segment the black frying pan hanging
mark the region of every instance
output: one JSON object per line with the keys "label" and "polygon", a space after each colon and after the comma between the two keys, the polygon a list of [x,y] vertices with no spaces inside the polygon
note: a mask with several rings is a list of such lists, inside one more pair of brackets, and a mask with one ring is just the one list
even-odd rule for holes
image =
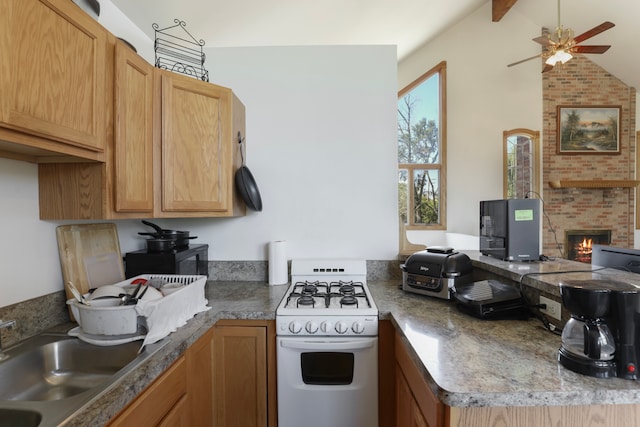
{"label": "black frying pan hanging", "polygon": [[262,211],[262,201],[257,184],[250,170],[245,166],[244,157],[242,149],[242,143],[244,139],[239,131],[238,134],[238,142],[243,165],[235,172],[235,185],[237,190],[248,208],[257,211]]}

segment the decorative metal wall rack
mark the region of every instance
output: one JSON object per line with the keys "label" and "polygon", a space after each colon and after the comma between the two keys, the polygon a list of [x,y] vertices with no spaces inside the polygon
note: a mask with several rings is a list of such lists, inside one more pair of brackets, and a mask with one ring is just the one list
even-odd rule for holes
{"label": "decorative metal wall rack", "polygon": [[[209,76],[208,71],[204,68],[205,56],[203,49],[205,43],[202,39],[198,40],[187,31],[185,22],[178,19],[174,19],[175,25],[160,29],[158,24],[154,23],[152,26],[155,31],[155,41],[154,45],[155,55],[155,67],[180,73],[208,82]],[[176,31],[182,28],[182,32]],[[187,39],[183,33],[186,33]]]}

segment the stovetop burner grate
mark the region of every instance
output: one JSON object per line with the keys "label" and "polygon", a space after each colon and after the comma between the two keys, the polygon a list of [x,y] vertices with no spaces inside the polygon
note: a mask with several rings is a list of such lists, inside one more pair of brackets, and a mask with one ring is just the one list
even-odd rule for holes
{"label": "stovetop burner grate", "polygon": [[367,284],[366,261],[359,259],[293,259],[291,263],[291,283],[276,310],[276,327],[278,336],[299,336],[303,337],[316,336],[351,337],[359,336],[366,337],[376,336],[378,332],[378,310]]}
{"label": "stovetop burner grate", "polygon": [[309,281],[295,283],[287,297],[287,301],[285,307],[295,306],[316,307],[316,304],[329,308],[333,302],[341,307],[344,306],[359,307],[361,302],[367,307],[372,307],[368,297],[364,290],[364,285],[362,282],[344,281],[331,282]]}

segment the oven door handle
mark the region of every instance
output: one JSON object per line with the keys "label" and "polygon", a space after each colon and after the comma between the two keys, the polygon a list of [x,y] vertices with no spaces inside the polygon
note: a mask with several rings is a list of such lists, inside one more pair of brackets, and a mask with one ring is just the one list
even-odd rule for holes
{"label": "oven door handle", "polygon": [[341,341],[330,340],[322,341],[306,341],[298,339],[293,339],[287,340],[283,339],[280,343],[281,347],[304,350],[321,350],[325,349],[332,350],[358,350],[372,348],[374,345],[375,339],[363,340]]}

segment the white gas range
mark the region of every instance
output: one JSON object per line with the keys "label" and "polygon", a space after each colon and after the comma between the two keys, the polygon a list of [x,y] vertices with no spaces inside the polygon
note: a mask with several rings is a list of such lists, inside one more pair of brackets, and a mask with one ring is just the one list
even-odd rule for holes
{"label": "white gas range", "polygon": [[[278,427],[376,427],[378,423],[377,403],[378,399],[378,311],[366,282],[366,261],[359,259],[294,259],[291,263],[291,283],[276,311],[278,387]],[[331,411],[308,411],[308,402],[314,402],[314,407],[331,408]]]}
{"label": "white gas range", "polygon": [[291,261],[291,284],[276,311],[277,335],[284,336],[378,336],[378,310],[366,284],[366,261],[353,259],[333,260],[295,260]]}

